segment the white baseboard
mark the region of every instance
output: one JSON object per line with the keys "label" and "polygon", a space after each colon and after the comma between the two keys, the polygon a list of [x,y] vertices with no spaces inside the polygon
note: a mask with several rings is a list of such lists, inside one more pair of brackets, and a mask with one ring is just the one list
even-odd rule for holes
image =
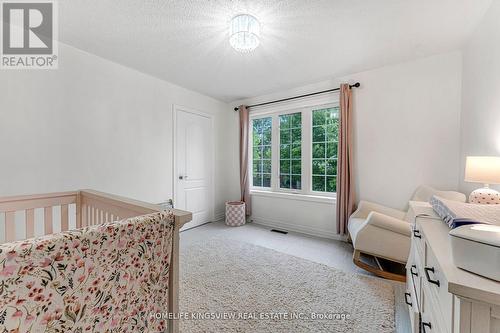
{"label": "white baseboard", "polygon": [[214,217],[214,221],[212,222],[216,222],[221,221],[225,219],[225,212],[223,211],[219,211],[221,212],[215,212]]}
{"label": "white baseboard", "polygon": [[336,240],[346,241],[347,237],[334,232],[303,225],[292,225],[284,221],[273,220],[268,218],[252,216],[250,219],[253,223],[286,231],[290,231],[294,232],[301,233],[313,236],[325,238]]}

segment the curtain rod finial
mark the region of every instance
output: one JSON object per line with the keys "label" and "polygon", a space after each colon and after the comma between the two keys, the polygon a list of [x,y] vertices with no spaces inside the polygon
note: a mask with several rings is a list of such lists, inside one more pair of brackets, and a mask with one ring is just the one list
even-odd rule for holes
{"label": "curtain rod finial", "polygon": [[360,87],[360,83],[358,82],[357,82],[350,87],[356,87],[356,88]]}

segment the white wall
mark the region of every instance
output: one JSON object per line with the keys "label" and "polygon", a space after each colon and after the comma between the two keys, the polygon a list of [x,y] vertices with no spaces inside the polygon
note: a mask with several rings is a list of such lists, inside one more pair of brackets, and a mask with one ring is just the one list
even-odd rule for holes
{"label": "white wall", "polygon": [[355,171],[359,198],[374,201],[400,209],[404,207],[416,188],[421,184],[427,184],[442,189],[456,190],[458,186],[460,107],[461,109],[461,56],[459,52],[455,52],[379,69],[346,77],[344,81],[359,81],[363,86],[354,92],[355,136]]}
{"label": "white wall", "polygon": [[[493,155],[500,156],[500,19],[500,2],[494,0],[492,5],[482,22],[463,49],[463,88],[461,132],[461,171],[460,175],[461,189],[465,192],[469,192],[482,185],[463,182],[465,158],[468,155]],[[500,186],[495,187],[500,190]]]}
{"label": "white wall", "polygon": [[234,158],[230,143],[224,135],[231,118],[226,117],[230,110],[227,104],[147,75],[69,46],[60,43],[59,69],[51,71],[0,71],[0,196],[91,188],[152,202],[162,202],[172,197],[172,105],[177,104],[213,114],[215,118],[215,157],[216,161],[215,188],[216,215],[223,213],[223,201],[234,198],[238,184],[237,171],[232,168]]}
{"label": "white wall", "polygon": [[[372,200],[392,207],[403,209],[417,186],[421,184],[428,184],[443,189],[457,189],[459,169],[459,137],[461,98],[461,53],[454,52],[355,74],[330,81],[326,81],[255,98],[233,102],[234,105],[256,103],[336,87],[342,82],[360,82],[362,86],[354,91],[355,162],[356,184],[358,199]],[[333,204],[289,201],[285,199],[253,196],[253,215],[257,217],[259,223],[287,227],[291,230],[313,230],[315,234],[321,233],[328,238],[335,234],[335,208]],[[292,213],[283,213],[290,209]]]}

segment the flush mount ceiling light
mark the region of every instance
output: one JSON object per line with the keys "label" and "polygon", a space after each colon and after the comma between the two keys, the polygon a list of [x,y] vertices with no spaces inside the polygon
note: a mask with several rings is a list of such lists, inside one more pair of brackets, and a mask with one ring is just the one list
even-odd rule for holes
{"label": "flush mount ceiling light", "polygon": [[260,24],[258,20],[253,16],[248,14],[241,14],[232,18],[230,24],[230,36],[229,41],[232,47],[236,50],[240,52],[249,52],[255,49],[259,46],[260,40],[259,41],[260,33]]}

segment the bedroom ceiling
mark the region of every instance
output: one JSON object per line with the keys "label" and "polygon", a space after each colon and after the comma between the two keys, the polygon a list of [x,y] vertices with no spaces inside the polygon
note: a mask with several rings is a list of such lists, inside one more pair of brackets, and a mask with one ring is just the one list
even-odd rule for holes
{"label": "bedroom ceiling", "polygon": [[[254,0],[250,1],[226,0],[60,0],[60,41],[75,47],[140,71],[227,102],[378,67],[457,49],[479,22],[490,4],[491,0],[306,0]],[[249,54],[238,53],[228,43],[228,22],[235,14],[248,13],[257,17],[262,24],[261,45]]]}

